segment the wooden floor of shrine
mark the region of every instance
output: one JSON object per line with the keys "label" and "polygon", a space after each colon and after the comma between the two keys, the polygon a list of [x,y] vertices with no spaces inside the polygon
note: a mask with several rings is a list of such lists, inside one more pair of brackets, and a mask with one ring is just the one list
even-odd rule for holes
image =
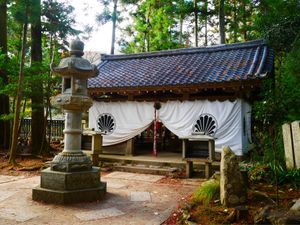
{"label": "wooden floor of shrine", "polygon": [[[119,162],[136,164],[140,164],[161,165],[181,166],[185,166],[186,162],[182,157],[182,153],[177,152],[173,152],[161,151],[163,152],[158,152],[157,156],[154,156],[152,152],[147,152],[149,153],[143,152],[142,153],[132,156],[119,155],[105,154],[99,154],[99,161],[102,162]],[[217,161],[212,164],[216,165],[219,165],[219,161]],[[194,162],[197,164],[203,164],[204,166],[204,163],[198,162]]]}

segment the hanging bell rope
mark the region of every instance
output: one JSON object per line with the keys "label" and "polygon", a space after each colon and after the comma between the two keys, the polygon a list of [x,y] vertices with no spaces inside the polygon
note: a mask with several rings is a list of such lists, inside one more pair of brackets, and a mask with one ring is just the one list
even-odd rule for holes
{"label": "hanging bell rope", "polygon": [[155,102],[154,105],[154,118],[153,135],[153,155],[156,156],[157,156],[157,137],[158,121],[157,114],[158,110],[162,107],[161,106],[160,102]]}

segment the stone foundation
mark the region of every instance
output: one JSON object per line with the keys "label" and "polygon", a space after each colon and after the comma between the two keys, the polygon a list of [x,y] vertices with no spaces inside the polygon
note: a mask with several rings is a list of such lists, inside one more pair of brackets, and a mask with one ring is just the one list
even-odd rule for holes
{"label": "stone foundation", "polygon": [[100,172],[98,167],[94,167],[90,170],[77,172],[66,172],[54,171],[49,168],[42,171],[41,176],[41,186],[33,189],[32,194],[32,199],[36,201],[42,201],[48,203],[65,204],[82,202],[95,201],[102,199],[106,191],[106,183],[100,181]]}

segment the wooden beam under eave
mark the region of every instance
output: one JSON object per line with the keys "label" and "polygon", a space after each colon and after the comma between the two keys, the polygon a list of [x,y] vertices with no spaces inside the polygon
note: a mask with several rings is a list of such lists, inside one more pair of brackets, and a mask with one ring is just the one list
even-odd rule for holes
{"label": "wooden beam under eave", "polygon": [[96,101],[105,102],[118,102],[131,101],[144,102],[142,101],[150,102],[161,101],[159,102],[176,101],[183,101],[208,100],[213,101],[217,100],[222,101],[228,100],[233,101],[237,99],[237,98],[241,98],[244,96],[240,93],[236,93],[234,94],[225,96],[225,95],[214,95],[209,96],[199,95],[189,95],[191,94],[172,96],[162,96],[158,97],[153,95],[143,96],[135,96],[131,95],[131,97],[127,95],[127,98],[123,98],[117,97],[106,99],[96,99]]}
{"label": "wooden beam under eave", "polygon": [[128,94],[128,101],[134,101],[134,95],[132,94]]}
{"label": "wooden beam under eave", "polygon": [[[89,88],[88,91],[90,94],[105,93],[118,93],[124,95],[128,95],[132,93],[134,96],[137,95],[152,93],[164,92],[168,92],[180,94],[185,93],[194,94],[203,91],[205,91],[221,89],[226,92],[229,91],[238,91],[242,90],[243,91],[259,89],[261,84],[261,80],[248,80],[246,81],[220,82],[209,83],[191,84],[174,85],[160,86],[156,86],[134,87],[121,87],[99,88]],[[243,89],[241,88],[243,85]]]}
{"label": "wooden beam under eave", "polygon": [[183,101],[186,101],[190,99],[190,94],[188,93],[183,93],[182,98]]}

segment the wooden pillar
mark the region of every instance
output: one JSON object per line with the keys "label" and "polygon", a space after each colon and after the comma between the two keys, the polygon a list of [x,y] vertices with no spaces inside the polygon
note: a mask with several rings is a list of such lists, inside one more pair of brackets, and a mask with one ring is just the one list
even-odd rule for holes
{"label": "wooden pillar", "polygon": [[210,139],[209,141],[208,139],[208,146],[209,150],[208,148],[209,154],[209,160],[214,161],[215,159],[215,143],[214,139]]}
{"label": "wooden pillar", "polygon": [[94,166],[98,166],[99,164],[99,154],[103,153],[102,152],[102,135],[100,134],[93,134],[92,137],[92,144],[91,148],[92,152],[91,157],[92,155],[92,161]]}
{"label": "wooden pillar", "polygon": [[129,139],[127,142],[126,148],[125,151],[125,155],[128,156],[133,156],[134,154],[134,139],[132,138],[133,139]]}
{"label": "wooden pillar", "polygon": [[212,173],[212,169],[211,162],[205,162],[205,178],[208,179],[209,179]]}
{"label": "wooden pillar", "polygon": [[182,139],[182,158],[186,158],[186,153],[187,143],[187,139]]}
{"label": "wooden pillar", "polygon": [[191,178],[193,173],[193,161],[186,161],[186,176],[187,178]]}

